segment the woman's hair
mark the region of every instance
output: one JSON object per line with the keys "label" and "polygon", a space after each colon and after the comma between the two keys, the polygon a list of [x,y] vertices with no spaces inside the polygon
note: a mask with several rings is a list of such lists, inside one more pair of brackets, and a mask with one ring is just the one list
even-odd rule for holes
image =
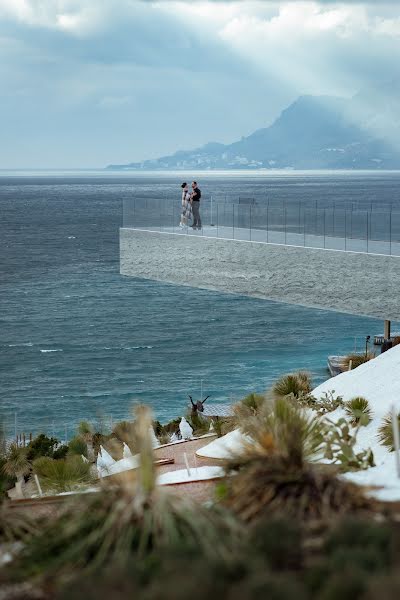
{"label": "woman's hair", "polygon": [[188,184],[185,182],[181,184],[181,188],[185,188]]}

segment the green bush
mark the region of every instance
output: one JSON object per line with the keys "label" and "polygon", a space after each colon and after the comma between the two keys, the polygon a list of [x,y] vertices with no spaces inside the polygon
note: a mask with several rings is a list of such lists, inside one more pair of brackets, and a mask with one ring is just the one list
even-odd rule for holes
{"label": "green bush", "polygon": [[54,451],[58,441],[56,438],[46,436],[45,434],[39,434],[28,444],[27,449],[27,458],[31,462],[40,457],[46,456],[47,457],[53,457]]}

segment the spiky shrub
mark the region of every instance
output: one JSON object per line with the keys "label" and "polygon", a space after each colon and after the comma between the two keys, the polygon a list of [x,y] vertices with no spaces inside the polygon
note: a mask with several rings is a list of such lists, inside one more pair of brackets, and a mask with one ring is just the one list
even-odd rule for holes
{"label": "spiky shrub", "polygon": [[372,416],[372,412],[369,406],[368,400],[363,397],[359,396],[353,398],[346,402],[344,404],[346,414],[350,419],[350,424],[354,426],[360,425],[364,426],[368,425],[371,420]]}
{"label": "spiky shrub", "polygon": [[265,396],[260,394],[254,393],[254,392],[249,394],[239,402],[245,407],[248,408],[255,413],[257,413],[260,408],[263,404],[265,400]]}
{"label": "spiky shrub", "polygon": [[296,398],[302,395],[311,393],[312,387],[312,381],[311,377],[308,373],[300,371],[296,373],[284,375],[276,381],[272,389],[272,392],[274,396],[279,398],[289,396]]}
{"label": "spiky shrub", "polygon": [[305,458],[320,456],[324,443],[320,421],[305,416],[285,399],[280,399],[275,402],[272,410],[247,422],[246,433],[253,439],[252,443],[247,445],[242,453],[228,461],[226,465],[227,477],[220,492],[225,504],[243,519],[250,522],[267,515],[282,514],[295,519],[316,519],[347,511],[365,509],[371,504],[356,485],[338,479],[332,471],[326,467],[309,465]]}
{"label": "spiky shrub", "polygon": [[83,456],[87,457],[88,453],[87,443],[83,437],[79,436],[76,436],[70,440],[68,444],[68,454],[73,455]]}
{"label": "spiky shrub", "polygon": [[[393,427],[392,414],[389,412],[384,418],[381,425],[378,429],[378,440],[383,446],[387,447],[390,452],[393,452],[395,448],[394,449]],[[400,428],[400,413],[397,414],[398,425]]]}
{"label": "spiky shrub", "polygon": [[70,578],[89,571],[97,573],[132,564],[137,568],[148,569],[153,576],[161,557],[176,552],[181,554],[192,553],[205,557],[222,558],[227,557],[237,541],[239,533],[238,526],[230,515],[195,504],[188,498],[174,496],[165,489],[157,487],[152,442],[149,433],[151,422],[150,410],[138,406],[137,411],[137,433],[140,452],[140,464],[134,484],[106,487],[102,492],[81,497],[75,506],[45,527],[42,534],[27,546],[17,566],[18,571],[30,575],[63,576]]}
{"label": "spiky shrub", "polygon": [[91,464],[84,462],[80,456],[73,455],[65,459],[57,460],[46,457],[42,457],[33,462],[33,466],[34,472],[39,478],[41,486],[47,491],[55,492],[57,493],[71,491],[76,489],[92,481]]}
{"label": "spiky shrub", "polygon": [[272,401],[266,401],[259,413],[242,421],[241,426],[242,431],[252,439],[250,449],[256,447],[263,454],[279,454],[301,465],[304,459],[310,460],[320,457],[322,453],[323,440],[321,424],[319,419],[308,415],[301,409],[285,398],[278,398]]}

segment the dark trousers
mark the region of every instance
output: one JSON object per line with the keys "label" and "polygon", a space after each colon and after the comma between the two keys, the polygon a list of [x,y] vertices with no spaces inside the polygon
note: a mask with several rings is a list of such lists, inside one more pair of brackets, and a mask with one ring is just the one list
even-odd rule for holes
{"label": "dark trousers", "polygon": [[193,227],[201,227],[200,206],[200,202],[198,201],[193,201],[192,203],[193,223]]}

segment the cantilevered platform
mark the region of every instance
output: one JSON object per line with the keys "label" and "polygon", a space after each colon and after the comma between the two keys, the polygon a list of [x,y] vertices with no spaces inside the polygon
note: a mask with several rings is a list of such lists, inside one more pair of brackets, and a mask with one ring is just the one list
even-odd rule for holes
{"label": "cantilevered platform", "polygon": [[[240,294],[317,308],[334,310],[396,321],[400,321],[400,257],[360,252],[276,244],[266,241],[234,239],[211,235],[207,229],[187,235],[173,232],[166,227],[161,231],[155,231],[150,228],[137,229],[125,227],[120,229],[120,271],[121,275],[152,279],[175,284]],[[215,235],[215,229],[209,228]]]}

